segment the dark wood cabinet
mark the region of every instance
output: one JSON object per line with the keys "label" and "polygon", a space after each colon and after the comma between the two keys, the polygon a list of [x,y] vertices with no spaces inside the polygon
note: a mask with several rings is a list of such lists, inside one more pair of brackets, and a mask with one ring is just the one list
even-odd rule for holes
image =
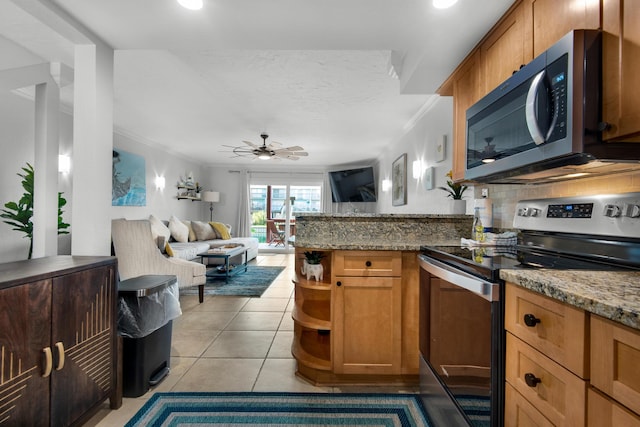
{"label": "dark wood cabinet", "polygon": [[121,395],[118,391],[117,378],[117,353],[116,298],[117,293],[116,260],[112,257],[76,257],[64,256],[37,259],[0,265],[0,425],[41,425],[62,426],[82,424],[105,399],[110,398],[112,409],[121,406]]}

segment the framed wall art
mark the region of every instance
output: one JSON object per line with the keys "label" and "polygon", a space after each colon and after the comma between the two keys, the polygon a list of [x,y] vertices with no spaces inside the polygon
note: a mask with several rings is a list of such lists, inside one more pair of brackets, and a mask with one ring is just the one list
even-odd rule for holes
{"label": "framed wall art", "polygon": [[407,179],[406,175],[407,167],[407,155],[405,152],[395,160],[392,165],[392,206],[399,206],[407,204]]}
{"label": "framed wall art", "polygon": [[118,149],[113,149],[112,178],[112,206],[146,206],[146,201],[145,160],[143,156],[131,153]]}

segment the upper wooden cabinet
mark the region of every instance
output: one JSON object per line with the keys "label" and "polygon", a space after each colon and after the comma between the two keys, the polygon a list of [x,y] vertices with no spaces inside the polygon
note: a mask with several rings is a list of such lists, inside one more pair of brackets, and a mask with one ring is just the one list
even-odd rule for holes
{"label": "upper wooden cabinet", "polygon": [[608,123],[609,127],[603,134],[604,140],[617,140],[640,141],[640,103],[638,99],[640,92],[640,27],[640,3],[636,0],[603,0],[603,15],[602,19],[603,39],[603,121]]}
{"label": "upper wooden cabinet", "polygon": [[598,0],[523,0],[525,7],[525,20],[531,25],[532,33],[530,39],[532,43],[532,59],[538,56],[566,34],[573,29],[600,29],[600,5]]}
{"label": "upper wooden cabinet", "polygon": [[530,39],[526,37],[527,29],[524,18],[524,4],[520,4],[510,13],[503,18],[480,46],[482,69],[484,77],[484,87],[482,91],[482,95],[490,92],[508,78],[522,66],[529,62],[532,58],[530,49],[525,48]]}

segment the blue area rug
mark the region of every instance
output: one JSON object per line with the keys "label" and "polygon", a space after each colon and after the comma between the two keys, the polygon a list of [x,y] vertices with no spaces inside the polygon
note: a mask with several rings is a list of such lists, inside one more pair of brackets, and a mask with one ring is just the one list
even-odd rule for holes
{"label": "blue area rug", "polygon": [[[247,272],[239,272],[226,280],[223,278],[208,278],[204,288],[204,295],[210,295],[245,296],[259,297],[268,288],[275,279],[284,269],[284,267],[274,266],[267,266],[247,265]],[[198,295],[198,287],[185,288],[180,290],[180,294],[185,295]]]}
{"label": "blue area rug", "polygon": [[202,393],[155,393],[151,398],[125,426],[129,427],[156,426],[225,425],[284,426],[393,426],[430,427],[418,394],[368,394],[334,393],[330,394],[314,393]]}

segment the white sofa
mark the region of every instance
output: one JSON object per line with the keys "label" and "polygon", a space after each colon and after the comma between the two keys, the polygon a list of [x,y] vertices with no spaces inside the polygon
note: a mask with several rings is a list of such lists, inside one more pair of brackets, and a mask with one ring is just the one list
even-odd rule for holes
{"label": "white sofa", "polygon": [[[247,248],[246,259],[247,262],[257,257],[258,253],[259,242],[257,238],[253,237],[232,237],[228,239],[223,239],[219,232],[214,230],[207,233],[202,232],[198,233],[193,231],[198,224],[201,227],[207,227],[209,223],[200,221],[180,221],[189,227],[189,237],[188,241],[177,242],[171,226],[171,221],[164,220],[160,222],[168,229],[164,231],[156,221],[150,217],[152,228],[158,240],[158,245],[163,253],[167,253],[166,243],[170,247],[169,252],[172,257],[187,260],[193,260],[200,261],[198,254],[206,251],[214,247],[223,246],[229,244],[239,244]],[[238,264],[243,261],[242,255],[230,259],[231,263]],[[208,259],[208,262],[214,263],[223,261],[216,259]],[[229,234],[231,234],[231,225],[225,224]],[[162,237],[167,238],[167,230],[169,230],[168,240],[163,241]]]}

